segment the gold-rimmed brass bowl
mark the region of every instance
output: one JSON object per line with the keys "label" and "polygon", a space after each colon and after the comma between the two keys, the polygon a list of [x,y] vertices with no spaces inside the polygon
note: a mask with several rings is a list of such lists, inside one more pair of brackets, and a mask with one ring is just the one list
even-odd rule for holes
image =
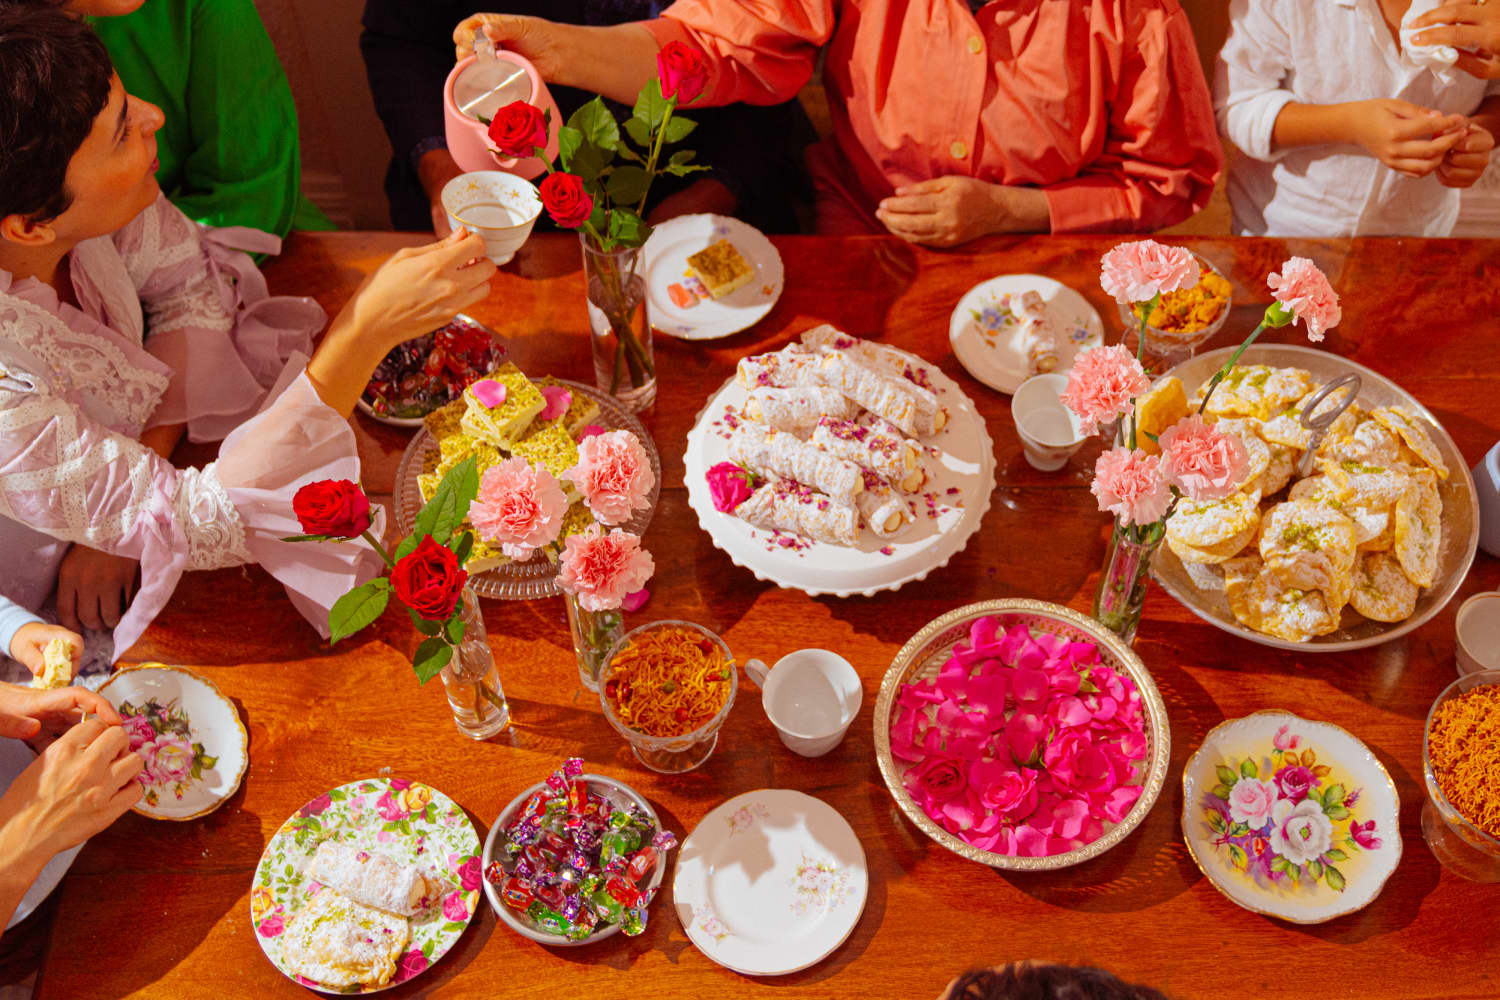
{"label": "gold-rimmed brass bowl", "polygon": [[[1047,602],[1025,599],[998,599],[963,606],[939,617],[917,632],[896,655],[882,682],[874,711],[874,735],[877,760],[883,779],[901,811],[931,839],[957,855],[995,868],[1026,871],[1057,870],[1096,858],[1125,839],[1153,807],[1165,783],[1170,755],[1170,733],[1165,705],[1149,671],[1127,643],[1095,621],[1069,608]],[[1121,823],[1106,826],[1104,833],[1092,842],[1065,853],[1043,857],[1022,857],[995,853],[970,845],[929,818],[908,793],[902,780],[907,768],[891,754],[890,725],[897,694],[903,684],[936,676],[958,642],[968,638],[973,621],[988,616],[996,617],[1002,630],[1021,623],[1035,634],[1053,634],[1075,642],[1093,642],[1103,664],[1130,678],[1140,692],[1149,745],[1139,778],[1143,792]]]}

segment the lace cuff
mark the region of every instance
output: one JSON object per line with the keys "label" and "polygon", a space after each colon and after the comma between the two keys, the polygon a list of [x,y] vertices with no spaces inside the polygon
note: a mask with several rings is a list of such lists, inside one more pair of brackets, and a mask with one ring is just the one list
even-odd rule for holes
{"label": "lace cuff", "polygon": [[241,565],[255,561],[246,544],[245,525],[218,478],[213,464],[203,469],[186,468],[178,471],[176,492],[173,501],[175,519],[183,527],[188,543],[187,570],[203,570]]}

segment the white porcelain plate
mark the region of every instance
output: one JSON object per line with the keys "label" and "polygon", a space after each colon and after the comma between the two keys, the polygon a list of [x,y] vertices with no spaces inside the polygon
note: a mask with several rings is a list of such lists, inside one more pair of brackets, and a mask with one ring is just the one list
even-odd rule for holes
{"label": "white porcelain plate", "polygon": [[1217,725],[1185,765],[1182,828],[1191,856],[1214,886],[1236,904],[1257,913],[1299,923],[1318,923],[1357,911],[1374,900],[1397,865],[1402,852],[1398,796],[1390,775],[1369,748],[1342,728],[1280,711],[1264,711]]}
{"label": "white porcelain plate", "polygon": [[248,765],[248,736],[235,707],[210,681],[186,670],[154,663],[116,672],[100,686],[100,692],[124,718],[133,748],[146,759],[143,797],[133,811],[154,819],[181,821],[195,819],[215,810],[238,789]]}
{"label": "white porcelain plate", "polygon": [[709,813],[683,843],[675,872],[674,905],[689,939],[713,961],[747,975],[781,975],[805,969],[827,957],[848,938],[863,911],[868,889],[865,854],[856,834],[839,813],[820,800],[796,791],[767,789],[746,793],[724,802]]}
{"label": "white porcelain plate", "polygon": [[706,471],[728,457],[728,440],[747,399],[747,393],[732,376],[708,402],[689,433],[684,461],[689,503],[715,545],[760,579],[813,595],[829,593],[840,597],[894,590],[941,567],[965,547],[986,513],[996,484],[993,445],[980,414],[958,385],[937,367],[909,354],[912,366],[923,371],[949,413],[949,421],[938,434],[920,440],[930,478],[910,500],[916,520],[893,537],[883,539],[863,529],[857,546],[850,547],[798,539],[797,544],[714,508],[707,484]]}
{"label": "white porcelain plate", "polygon": [[[692,340],[718,339],[741,331],[762,319],[776,303],[784,286],[783,265],[778,251],[762,233],[736,218],[707,214],[679,216],[655,228],[643,249],[642,271],[647,283],[652,327],[679,339]],[[722,299],[702,298],[685,307],[674,301],[669,288],[675,284],[686,289],[687,258],[722,239],[728,239],[756,272],[750,282]]]}
{"label": "white porcelain plate", "polygon": [[1056,346],[1060,371],[1068,371],[1077,353],[1103,344],[1103,328],[1100,316],[1081,294],[1053,279],[1031,274],[997,276],[979,284],[964,295],[950,317],[950,341],[960,362],[976,379],[1003,393],[1012,394],[1031,373],[1021,341],[1022,325],[1007,306],[1007,298],[1028,291],[1038,291],[1050,309],[1060,312],[1070,331],[1067,341]]}

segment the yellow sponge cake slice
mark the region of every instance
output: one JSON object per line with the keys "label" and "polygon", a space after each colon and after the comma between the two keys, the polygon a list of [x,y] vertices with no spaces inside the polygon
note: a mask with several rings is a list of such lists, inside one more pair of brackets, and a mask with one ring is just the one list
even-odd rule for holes
{"label": "yellow sponge cake slice", "polygon": [[754,270],[733,245],[727,240],[721,240],[687,258],[687,263],[694,276],[700,280],[714,299],[723,298],[750,282],[754,275]]}

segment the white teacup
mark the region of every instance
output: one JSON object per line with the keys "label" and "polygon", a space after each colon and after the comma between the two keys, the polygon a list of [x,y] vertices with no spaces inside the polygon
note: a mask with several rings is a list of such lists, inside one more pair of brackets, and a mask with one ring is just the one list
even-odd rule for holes
{"label": "white teacup", "polygon": [[810,648],[793,652],[781,658],[769,671],[758,661],[747,662],[745,669],[753,683],[762,689],[763,708],[785,745],[797,754],[808,757],[823,756],[840,743],[859,710],[863,695],[861,680],[847,660],[827,650]]}
{"label": "white teacup", "polygon": [[443,189],[441,199],[451,227],[456,230],[461,227],[482,237],[488,257],[498,266],[509,262],[529,236],[543,206],[537,187],[528,181],[509,173],[497,170],[464,173],[450,180]]}
{"label": "white teacup", "polygon": [[1060,397],[1067,384],[1067,376],[1056,373],[1045,373],[1031,376],[1018,387],[1012,397],[1011,410],[1027,462],[1040,471],[1053,471],[1060,469],[1081,446],[1085,438],[1077,417],[1062,403]]}
{"label": "white teacup", "polygon": [[1455,620],[1457,665],[1460,676],[1481,671],[1500,669],[1500,591],[1475,593],[1460,606]]}

